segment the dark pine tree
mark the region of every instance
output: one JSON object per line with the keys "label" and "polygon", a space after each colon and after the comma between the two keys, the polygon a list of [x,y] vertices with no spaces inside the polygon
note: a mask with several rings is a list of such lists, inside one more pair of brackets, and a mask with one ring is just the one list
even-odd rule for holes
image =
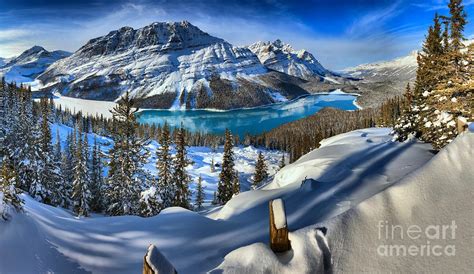
{"label": "dark pine tree", "polygon": [[232,197],[234,193],[233,185],[235,173],[234,170],[234,166],[233,143],[233,138],[230,131],[227,128],[225,132],[224,155],[223,153],[222,168],[219,177],[218,189],[217,194],[217,202],[221,204],[227,203]]}

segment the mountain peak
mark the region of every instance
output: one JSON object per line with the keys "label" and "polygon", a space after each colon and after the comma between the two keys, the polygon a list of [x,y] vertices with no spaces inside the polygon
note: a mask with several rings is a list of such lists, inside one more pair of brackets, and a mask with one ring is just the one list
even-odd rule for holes
{"label": "mountain peak", "polygon": [[314,77],[323,77],[328,72],[311,53],[303,49],[298,51],[294,50],[292,46],[283,42],[279,39],[274,40],[276,41],[258,42],[247,47],[258,56],[262,64],[271,69],[304,79],[308,79]]}
{"label": "mountain peak", "polygon": [[110,32],[104,36],[92,39],[88,43],[78,50],[78,54],[84,55],[88,57],[99,55],[107,55],[134,49],[141,49],[148,48],[151,50],[166,50],[171,49],[175,50],[179,49],[206,46],[216,43],[224,42],[224,40],[214,37],[196,27],[187,21],[179,22],[155,22],[142,28],[136,29],[129,27],[124,27]]}

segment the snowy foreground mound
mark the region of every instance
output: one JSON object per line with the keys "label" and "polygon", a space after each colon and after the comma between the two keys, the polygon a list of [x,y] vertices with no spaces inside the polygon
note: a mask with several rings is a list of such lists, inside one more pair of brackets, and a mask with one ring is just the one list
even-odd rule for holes
{"label": "snowy foreground mound", "polygon": [[[169,208],[153,218],[143,218],[130,216],[77,219],[64,210],[40,204],[24,195],[26,213],[15,215],[10,223],[0,223],[0,273],[81,273],[85,272],[104,273],[140,273],[143,257],[149,244],[155,244],[177,269],[178,273],[316,273],[331,266],[334,272],[362,272],[398,271],[407,272],[467,271],[473,269],[472,256],[472,179],[474,172],[470,167],[473,155],[474,133],[464,134],[433,158],[428,145],[419,143],[391,143],[388,129],[366,129],[339,135],[324,141],[322,147],[309,153],[277,173],[273,182],[260,190],[245,192],[235,197],[225,206],[205,216],[179,208]],[[393,244],[426,245],[427,239],[423,233],[418,240],[408,240],[406,233],[403,239],[387,240],[383,233],[379,239],[379,222],[387,225],[402,225],[405,232],[408,225],[418,225],[424,229],[429,225],[450,225],[454,220],[457,227],[454,240],[429,240],[431,244],[456,245],[456,256],[383,256],[377,253],[380,245]],[[281,196],[285,203],[293,250],[285,254],[275,255],[268,249],[268,201]],[[317,227],[327,227],[325,236]],[[301,183],[305,177],[312,180]]]}

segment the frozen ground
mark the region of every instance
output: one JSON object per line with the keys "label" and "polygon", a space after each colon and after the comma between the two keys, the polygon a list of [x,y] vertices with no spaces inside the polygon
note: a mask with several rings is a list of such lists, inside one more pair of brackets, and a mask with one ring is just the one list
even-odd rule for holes
{"label": "frozen ground", "polygon": [[[324,140],[322,147],[309,153],[279,172],[268,186],[239,194],[224,207],[215,209],[208,217],[179,208],[169,208],[151,219],[130,216],[77,219],[67,211],[40,204],[25,195],[25,214],[16,214],[10,222],[0,224],[0,273],[81,273],[89,271],[96,273],[136,273],[141,271],[143,257],[149,244],[154,243],[177,269],[178,273],[199,273],[211,271],[217,273],[314,273],[326,268],[332,257],[335,272],[426,271],[470,271],[472,264],[472,178],[474,172],[471,167],[474,139],[474,133],[464,134],[433,158],[428,145],[414,142],[401,144],[390,142],[389,129],[363,129]],[[455,258],[422,258],[419,266],[417,258],[390,257],[383,258],[374,253],[379,245],[377,226],[380,219],[396,224],[445,224],[455,220],[459,228],[456,232],[456,244],[459,248]],[[268,200],[278,197],[284,199],[293,251],[276,256],[268,250]],[[327,235],[314,229],[321,226],[327,227]],[[304,178],[311,179],[302,184]]]}

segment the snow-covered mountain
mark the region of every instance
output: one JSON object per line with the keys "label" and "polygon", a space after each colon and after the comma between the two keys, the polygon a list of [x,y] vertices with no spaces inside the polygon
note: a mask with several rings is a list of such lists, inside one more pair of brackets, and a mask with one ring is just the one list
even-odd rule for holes
{"label": "snow-covered mountain", "polygon": [[[5,77],[6,81],[20,83],[28,83],[33,82],[36,77],[43,72],[53,63],[72,54],[61,50],[50,52],[40,46],[35,46],[25,51],[17,57],[8,59],[0,59],[0,77]],[[1,64],[3,60],[4,64]]]}
{"label": "snow-covered mountain", "polygon": [[[417,57],[419,52],[415,50],[408,55],[391,60],[365,64],[354,67],[344,69],[343,72],[348,75],[355,78],[366,80],[374,82],[390,81],[407,82],[412,82],[415,80],[417,67]],[[474,43],[474,40],[468,40],[464,42],[466,46]]]}
{"label": "snow-covered mountain", "polygon": [[43,83],[43,89],[56,91],[68,96],[100,100],[115,100],[127,90],[136,98],[139,106],[154,108],[217,108],[224,109],[264,105],[287,99],[291,99],[306,93],[302,88],[283,79],[288,76],[272,72],[262,65],[256,55],[246,48],[236,47],[225,41],[207,34],[187,21],[168,23],[154,23],[140,29],[126,27],[113,31],[106,35],[91,40],[71,56],[55,63],[37,78]]}
{"label": "snow-covered mountain", "polygon": [[379,81],[395,79],[402,81],[412,81],[415,79],[417,67],[417,59],[418,51],[412,51],[409,55],[387,61],[373,63],[360,65],[352,68],[348,68],[343,71],[352,77],[366,80]]}
{"label": "snow-covered mountain", "polygon": [[291,45],[283,43],[282,41],[278,39],[273,42],[262,42],[260,41],[249,46],[248,48],[257,55],[261,63],[270,69],[307,80],[313,78],[319,78],[330,74],[311,53],[305,50],[301,50],[297,51],[292,48]]}

